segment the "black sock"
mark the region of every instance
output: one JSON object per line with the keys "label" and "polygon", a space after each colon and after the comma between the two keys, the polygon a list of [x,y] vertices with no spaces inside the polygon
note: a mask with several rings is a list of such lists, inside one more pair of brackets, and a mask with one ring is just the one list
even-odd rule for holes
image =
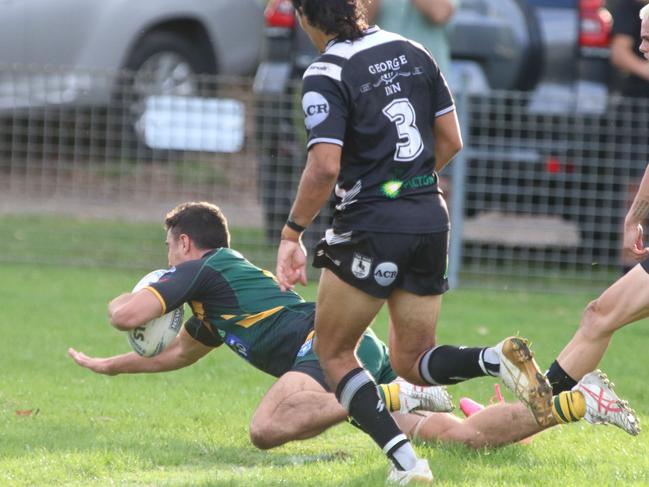
{"label": "black sock", "polygon": [[442,345],[434,348],[425,353],[419,363],[419,371],[422,378],[431,385],[450,385],[459,383],[467,379],[489,375],[481,366],[481,358],[484,348],[479,348],[459,347],[447,345]]}
{"label": "black sock", "polygon": [[403,465],[394,458],[394,453],[409,442],[407,438],[399,428],[380,397],[374,382],[367,372],[362,368],[356,368],[345,375],[338,385],[336,392],[337,399],[353,418],[354,422],[376,442],[395,465],[398,469],[409,469],[417,459],[413,452],[414,459],[409,459],[412,465]]}
{"label": "black sock", "polygon": [[552,387],[553,391],[553,395],[557,395],[565,391],[570,391],[578,382],[569,376],[561,367],[556,360],[551,365],[546,374],[546,376]]}
{"label": "black sock", "polygon": [[353,417],[349,416],[347,418],[347,422],[351,425],[365,433],[367,433],[362,427]]}

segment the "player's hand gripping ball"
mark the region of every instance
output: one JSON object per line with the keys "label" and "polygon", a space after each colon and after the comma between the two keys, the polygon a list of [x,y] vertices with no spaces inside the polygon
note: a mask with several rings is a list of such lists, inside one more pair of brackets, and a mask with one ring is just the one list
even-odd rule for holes
{"label": "player's hand gripping ball", "polygon": [[[183,322],[184,310],[182,305],[180,307],[131,330],[128,333],[128,341],[133,350],[138,354],[142,356],[149,357],[155,356],[164,350],[173,340],[178,334]],[[132,292],[136,292],[157,281],[168,271],[161,269],[150,272],[137,283]]]}

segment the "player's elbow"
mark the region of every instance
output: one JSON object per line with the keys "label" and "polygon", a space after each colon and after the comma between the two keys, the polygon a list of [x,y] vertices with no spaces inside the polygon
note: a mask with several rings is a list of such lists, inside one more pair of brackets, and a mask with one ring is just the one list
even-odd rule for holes
{"label": "player's elbow", "polygon": [[109,309],[109,319],[112,326],[119,330],[123,331],[127,331],[135,328],[141,325],[136,315],[123,307],[115,309]]}
{"label": "player's elbow", "polygon": [[316,146],[309,154],[306,171],[316,184],[328,184],[336,181],[340,171],[340,160],[339,149],[323,148]]}
{"label": "player's elbow", "polygon": [[448,142],[448,150],[451,155],[451,158],[455,157],[464,147],[463,141],[461,135],[458,133],[455,137],[451,138]]}
{"label": "player's elbow", "polygon": [[337,180],[340,168],[339,164],[325,163],[319,164],[312,169],[311,175],[315,183],[319,185],[330,185]]}

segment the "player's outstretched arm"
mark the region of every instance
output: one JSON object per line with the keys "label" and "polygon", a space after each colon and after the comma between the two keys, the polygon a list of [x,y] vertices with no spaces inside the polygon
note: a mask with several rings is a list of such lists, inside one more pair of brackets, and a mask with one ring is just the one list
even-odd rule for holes
{"label": "player's outstretched arm", "polygon": [[72,348],[68,348],[68,354],[77,364],[94,372],[107,375],[116,375],[124,373],[151,373],[175,370],[191,365],[210,352],[214,348],[204,345],[191,337],[183,327],[178,336],[165,350],[158,355],[150,358],[140,356],[134,352],[105,358],[90,357]]}

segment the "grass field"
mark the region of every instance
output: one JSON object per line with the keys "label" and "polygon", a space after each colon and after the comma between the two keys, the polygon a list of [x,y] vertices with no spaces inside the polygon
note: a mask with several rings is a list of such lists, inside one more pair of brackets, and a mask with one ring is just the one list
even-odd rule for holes
{"label": "grass field", "polygon": [[[161,375],[104,377],[77,367],[65,354],[69,346],[97,356],[128,352],[126,336],[108,326],[105,308],[107,300],[130,287],[143,273],[139,270],[43,266],[32,264],[1,264],[0,296],[3,304],[0,364],[0,486],[92,485],[175,486],[256,486],[260,485],[331,486],[382,486],[388,463],[369,439],[349,425],[340,425],[319,438],[264,452],[254,449],[247,438],[247,423],[258,401],[272,380],[251,368],[227,349],[217,350],[193,367]],[[472,451],[462,446],[418,446],[419,451],[429,459],[439,485],[649,485],[649,441],[644,433],[633,439],[617,429],[579,424],[554,429],[536,437],[531,445],[516,445],[497,450]],[[464,344],[491,344],[516,331],[532,339],[540,364],[545,367],[568,340],[590,295],[550,295],[459,290],[447,294],[439,328],[440,342]],[[649,343],[649,327],[645,323],[621,331],[602,365],[617,384],[619,393],[628,398],[646,422],[649,410],[645,377],[649,366],[643,358]],[[482,379],[451,388],[456,399],[465,394],[484,402],[492,395],[492,380]],[[384,338],[386,317],[382,314],[374,328]],[[312,299],[316,290],[311,285],[303,293]]]}

